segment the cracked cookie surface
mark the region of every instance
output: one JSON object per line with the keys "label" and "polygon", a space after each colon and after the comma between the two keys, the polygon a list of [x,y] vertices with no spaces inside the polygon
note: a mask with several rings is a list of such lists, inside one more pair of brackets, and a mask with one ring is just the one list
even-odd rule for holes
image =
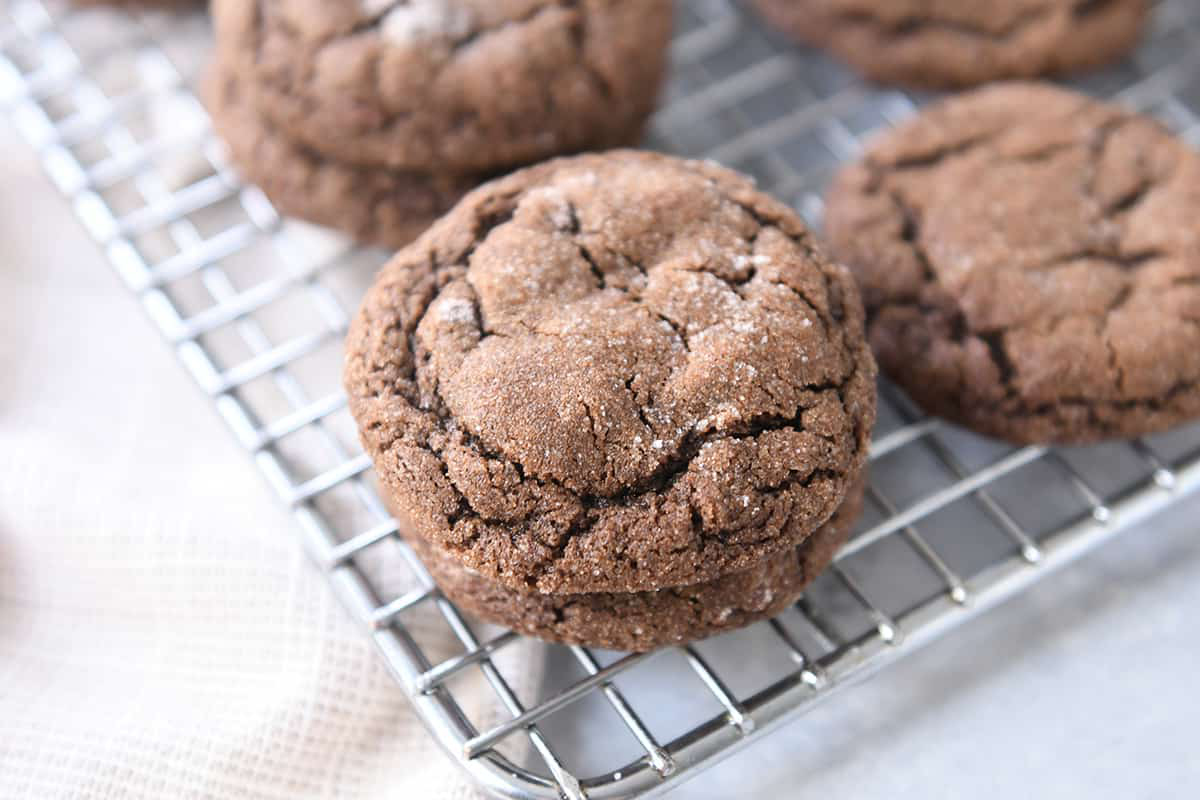
{"label": "cracked cookie surface", "polygon": [[665,64],[672,19],[671,0],[347,0],[338,3],[312,0],[215,0],[212,7],[219,50],[254,87],[257,107],[289,136],[338,161],[442,172],[499,171],[559,154],[633,144],[653,107]]}
{"label": "cracked cookie surface", "polygon": [[862,161],[841,171],[828,194],[825,228],[834,254],[857,274],[867,307],[869,335],[882,369],[928,411],[979,431],[1017,442],[1084,442],[1160,431],[1200,414],[1200,156],[1151,119],[1049,85],[1016,83],[980,89],[938,104],[870,144]]}
{"label": "cracked cookie surface", "polygon": [[773,555],[753,567],[701,584],[629,593],[551,594],[507,588],[470,570],[432,544],[412,535],[409,540],[446,596],[459,606],[490,622],[542,639],[586,646],[640,652],[667,645],[679,645],[773,617],[795,603],[805,587],[830,563],[835,553],[847,539],[861,511],[864,483],[858,480],[830,519],[793,550]]}
{"label": "cracked cookie surface", "polygon": [[360,241],[396,249],[408,244],[470,189],[487,179],[464,176],[436,175],[377,167],[359,167],[330,160],[290,140],[256,113],[240,79],[226,64],[218,62],[205,80],[204,99],[217,131],[225,141],[240,174],[262,189],[281,213],[337,229]]}
{"label": "cracked cookie surface", "polygon": [[828,49],[869,77],[880,82],[936,88],[964,87],[999,79],[1029,78],[1095,67],[1113,61],[1135,45],[1151,8],[1146,0],[878,0],[753,0],[754,5],[771,24],[803,42]]}
{"label": "cracked cookie surface", "polygon": [[801,541],[833,514],[865,458],[875,410],[875,367],[864,338],[862,304],[850,273],[822,257],[796,213],[753,188],[748,179],[714,165],[629,150],[550,161],[480,187],[384,267],[350,327],[345,376],[350,408],[386,492],[419,533],[483,575],[511,587],[548,592],[626,592],[703,582],[750,566]]}

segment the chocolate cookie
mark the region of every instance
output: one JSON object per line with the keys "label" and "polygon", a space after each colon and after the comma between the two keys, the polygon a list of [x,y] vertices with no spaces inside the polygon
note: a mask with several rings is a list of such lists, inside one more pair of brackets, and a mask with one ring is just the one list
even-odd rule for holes
{"label": "chocolate cookie", "polygon": [[548,594],[507,588],[477,574],[417,535],[409,539],[444,594],[460,607],[488,621],[531,636],[571,644],[639,652],[667,645],[677,645],[748,625],[779,614],[796,601],[806,585],[830,563],[837,550],[846,541],[861,510],[864,485],[857,481],[831,519],[794,549],[771,556],[751,568],[706,583],[632,593]]}
{"label": "chocolate cookie", "polygon": [[303,145],[296,145],[256,112],[242,88],[243,81],[220,62],[210,72],[205,88],[205,101],[213,117],[214,127],[228,145],[231,157],[243,177],[259,186],[281,213],[338,229],[359,240],[395,249],[408,244],[467,191],[485,179],[445,175],[347,165],[324,158]]}
{"label": "chocolate cookie", "polygon": [[1104,0],[1096,3],[1077,0],[1007,0],[1001,3],[984,0],[753,0],[754,5],[774,26],[811,45],[827,48],[869,77],[880,82],[938,88],[961,87],[1007,78],[1026,78],[1094,67],[1113,61],[1135,45],[1150,11],[1150,0]]}
{"label": "chocolate cookie", "polygon": [[747,179],[717,166],[646,153],[621,151],[551,161],[478,188],[383,269],[350,328],[345,378],[351,411],[386,492],[419,532],[468,566],[507,586],[549,592],[625,592],[710,581],[797,545],[835,511],[864,460],[875,411],[874,365],[863,334],[861,301],[850,273],[826,260],[793,210],[755,190]]}
{"label": "chocolate cookie", "polygon": [[323,3],[300,0],[214,0],[218,46],[253,84],[260,110],[291,136],[325,155],[345,162],[444,172],[476,172],[520,165],[558,154],[634,143],[653,107],[663,70],[671,28],[671,0],[369,0]]}
{"label": "chocolate cookie", "polygon": [[1018,442],[1081,442],[1149,433],[1200,414],[1200,157],[1153,120],[1049,85],[1017,83],[986,88],[946,100],[872,143],[861,162],[839,174],[827,198],[826,229],[835,255],[857,273],[867,306],[869,336],[884,371],[926,409],[979,431]]}

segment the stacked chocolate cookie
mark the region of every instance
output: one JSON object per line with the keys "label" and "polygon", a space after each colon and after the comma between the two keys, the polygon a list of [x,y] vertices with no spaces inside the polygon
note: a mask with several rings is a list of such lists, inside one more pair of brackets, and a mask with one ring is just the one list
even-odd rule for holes
{"label": "stacked chocolate cookie", "polygon": [[408,243],[465,192],[487,178],[554,155],[635,143],[653,106],[664,68],[671,26],[671,0],[588,0],[566,3],[550,0],[374,0],[320,3],[297,0],[213,0],[212,9],[217,35],[217,60],[205,90],[214,121],[240,171],[264,190],[281,212],[337,228],[358,239],[395,248]]}
{"label": "stacked chocolate cookie", "polygon": [[480,616],[539,637],[635,651],[697,638],[775,614],[790,604],[846,537],[856,511],[875,406],[875,367],[864,335],[862,306],[850,273],[826,260],[795,213],[734,173],[716,166],[645,153],[618,151],[546,162],[473,191],[382,270],[348,333],[345,381],[352,412],[392,509],[447,596]]}

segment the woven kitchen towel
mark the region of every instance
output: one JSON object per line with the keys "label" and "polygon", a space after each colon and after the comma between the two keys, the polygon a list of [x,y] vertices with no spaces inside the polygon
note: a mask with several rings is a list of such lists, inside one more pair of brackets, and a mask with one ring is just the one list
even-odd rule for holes
{"label": "woven kitchen towel", "polygon": [[[42,175],[28,149],[0,118],[0,798],[460,798],[476,796],[464,777],[427,735],[360,628],[336,603],[319,572],[303,559],[292,521],[275,503],[257,472],[179,365]],[[459,687],[467,712],[481,724],[500,713],[481,683]],[[432,651],[454,652],[443,626],[410,618]],[[533,659],[508,670],[527,699],[538,680],[538,662]]]}

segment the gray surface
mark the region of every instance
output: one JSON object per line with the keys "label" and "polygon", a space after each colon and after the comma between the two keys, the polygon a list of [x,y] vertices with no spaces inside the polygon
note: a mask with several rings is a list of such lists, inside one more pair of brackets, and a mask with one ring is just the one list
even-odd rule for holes
{"label": "gray surface", "polygon": [[1200,660],[1196,613],[1200,606],[1200,498],[1192,498],[1071,566],[1062,573],[823,706],[681,787],[674,796],[687,798],[771,797],[906,798],[1178,798],[1195,797],[1200,779],[1200,752],[1194,743],[1200,714],[1200,684],[1195,673]]}

